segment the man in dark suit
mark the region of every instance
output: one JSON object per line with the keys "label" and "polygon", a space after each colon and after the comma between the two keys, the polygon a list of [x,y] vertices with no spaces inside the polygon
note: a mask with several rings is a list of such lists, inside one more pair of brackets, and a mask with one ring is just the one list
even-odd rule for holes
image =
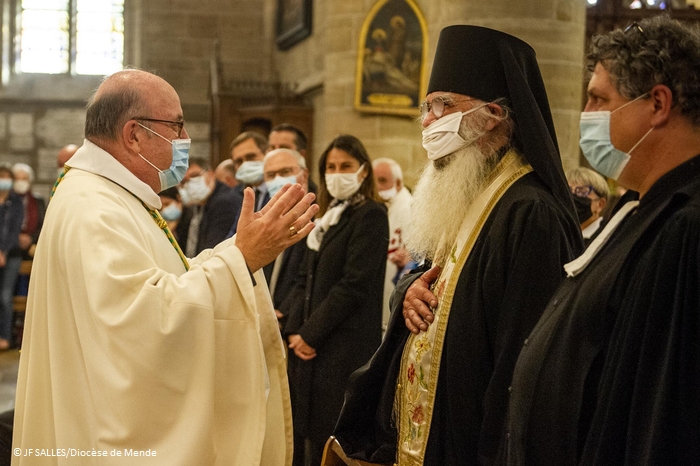
{"label": "man in dark suit", "polygon": [[189,159],[189,167],[184,177],[179,189],[185,205],[180,223],[177,228],[177,236],[187,257],[194,257],[205,249],[212,248],[225,239],[231,226],[238,217],[242,201],[242,194],[216,180],[211,166],[205,158],[193,157]]}
{"label": "man in dark suit", "polygon": [[[278,310],[282,302],[293,287],[295,279],[298,275],[308,248],[303,241],[290,247],[278,256],[276,260],[264,267],[264,273],[267,280],[276,314],[282,326],[287,317]],[[308,174],[304,157],[297,151],[283,148],[268,152],[263,161],[264,167],[263,174],[268,196],[272,196],[287,183],[300,183],[305,191],[309,193]]]}

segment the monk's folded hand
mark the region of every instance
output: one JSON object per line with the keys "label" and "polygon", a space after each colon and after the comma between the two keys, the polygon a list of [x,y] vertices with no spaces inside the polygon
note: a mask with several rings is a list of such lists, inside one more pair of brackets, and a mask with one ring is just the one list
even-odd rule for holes
{"label": "monk's folded hand", "polygon": [[320,208],[314,203],[315,197],[312,193],[304,195],[304,189],[298,184],[284,186],[268,203],[260,212],[254,212],[254,193],[252,189],[246,187],[237,230],[235,244],[240,250],[250,270],[254,272],[272,261],[285,249],[303,239],[310,233],[314,226],[312,219]]}
{"label": "monk's folded hand", "polygon": [[431,284],[438,278],[441,268],[436,265],[411,284],[406,293],[403,303],[403,315],[405,319],[405,325],[412,333],[417,334],[428,329],[428,325],[433,322],[434,318],[432,310],[437,307],[438,303],[437,298],[430,289]]}

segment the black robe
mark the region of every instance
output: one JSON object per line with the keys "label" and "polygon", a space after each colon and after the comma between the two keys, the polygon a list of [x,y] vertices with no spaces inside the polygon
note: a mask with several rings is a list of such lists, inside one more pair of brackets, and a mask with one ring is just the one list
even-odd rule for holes
{"label": "black robe", "polygon": [[[487,220],[459,277],[445,337],[432,422],[425,460],[426,465],[468,465],[491,462],[496,452],[503,425],[509,380],[521,343],[537,321],[549,298],[564,277],[563,265],[580,253],[582,243],[579,227],[568,214],[564,214],[549,190],[533,172],[514,183],[497,203]],[[392,314],[386,336],[380,348],[369,363],[352,375],[341,415],[334,434],[350,457],[379,463],[394,463],[396,456],[397,429],[392,417],[395,388],[403,350],[409,333],[403,322],[402,303],[406,290],[421,273],[413,273],[400,281],[391,301]]]}
{"label": "black robe", "polygon": [[383,204],[368,199],[359,204],[348,206],[335,226],[330,227],[323,237],[318,251],[308,250],[304,273],[280,307],[281,312],[289,317],[284,329],[284,335],[299,334],[307,344],[317,351],[317,356],[309,361],[300,360],[293,352],[289,352],[288,370],[295,434],[309,439],[321,449],[332,431],[343,403],[343,395],[349,375],[369,360],[381,343],[381,324],[383,288],[389,233],[387,210]]}
{"label": "black robe", "polygon": [[566,279],[551,301],[523,350],[514,371],[506,437],[508,448],[503,462],[515,465],[603,465],[700,464],[700,270],[700,159],[699,155],[668,173],[656,182],[642,199],[637,210],[620,225],[588,267],[578,276]]}

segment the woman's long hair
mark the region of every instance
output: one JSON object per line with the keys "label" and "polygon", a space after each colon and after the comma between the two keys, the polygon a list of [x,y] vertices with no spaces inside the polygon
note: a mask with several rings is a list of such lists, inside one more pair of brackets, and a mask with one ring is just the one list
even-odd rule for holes
{"label": "woman's long hair", "polygon": [[383,202],[379,196],[373,174],[372,164],[368,154],[362,142],[357,138],[351,135],[340,135],[334,139],[324,151],[320,158],[319,163],[320,184],[319,189],[318,204],[320,208],[320,214],[324,214],[333,198],[328,191],[325,180],[326,163],[328,155],[332,149],[336,149],[344,151],[357,160],[367,171],[367,175],[357,192],[361,194],[366,198],[378,202]]}

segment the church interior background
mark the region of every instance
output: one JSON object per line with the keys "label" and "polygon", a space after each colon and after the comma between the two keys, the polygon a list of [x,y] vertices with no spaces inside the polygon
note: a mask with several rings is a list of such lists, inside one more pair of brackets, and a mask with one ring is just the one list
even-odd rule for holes
{"label": "church interior background", "polygon": [[[284,122],[296,124],[309,132],[312,165],[330,139],[341,133],[352,133],[365,143],[371,157],[394,157],[405,169],[407,186],[412,186],[425,162],[417,113],[404,115],[365,112],[354,108],[361,31],[368,15],[378,5],[396,0],[129,0],[0,0],[2,25],[0,75],[0,161],[29,163],[37,172],[36,190],[45,195],[55,178],[55,154],[63,145],[82,142],[85,102],[105,74],[127,65],[155,72],[170,82],[181,96],[188,131],[193,140],[192,155],[209,156],[215,164],[227,156],[229,142],[242,130],[253,129],[266,133],[273,125]],[[681,19],[696,19],[695,0],[497,0],[486,2],[467,0],[409,0],[421,13],[426,30],[426,59],[421,71],[424,79],[428,77],[439,32],[446,25],[465,23],[495,28],[522,38],[535,48],[551,104],[565,169],[579,165],[578,118],[582,106],[585,81],[583,62],[585,40],[595,32],[607,30],[664,10]],[[307,25],[297,32],[296,18]]]}
{"label": "church interior background", "polygon": [[[364,37],[392,42],[406,50],[398,31],[406,21],[393,19],[385,30],[366,29],[368,17],[386,3],[404,2],[418,14],[425,33],[422,66],[399,58],[386,70],[421,81],[428,78],[440,29],[451,24],[472,24],[494,28],[517,36],[531,44],[536,51],[550,101],[565,170],[582,164],[578,146],[579,116],[585,99],[584,46],[592,34],[627,25],[645,16],[665,11],[681,20],[698,21],[700,0],[405,0],[133,0],[0,0],[0,163],[26,162],[36,170],[35,191],[46,197],[56,177],[56,154],[63,145],[82,143],[86,101],[104,76],[126,65],[154,72],[172,84],[181,98],[188,131],[193,140],[191,154],[210,157],[213,165],[227,157],[230,141],[241,131],[252,129],[266,134],[277,123],[293,123],[310,134],[309,159],[312,177],[318,181],[316,161],[327,144],[340,133],[351,133],[362,140],[372,158],[391,157],[403,165],[406,185],[413,186],[427,160],[423,149],[417,109],[401,113],[356,108],[357,79],[362,79],[363,54],[373,53]],[[3,383],[12,386],[13,365],[0,360]],[[0,410],[13,401],[13,390],[0,387]]]}

